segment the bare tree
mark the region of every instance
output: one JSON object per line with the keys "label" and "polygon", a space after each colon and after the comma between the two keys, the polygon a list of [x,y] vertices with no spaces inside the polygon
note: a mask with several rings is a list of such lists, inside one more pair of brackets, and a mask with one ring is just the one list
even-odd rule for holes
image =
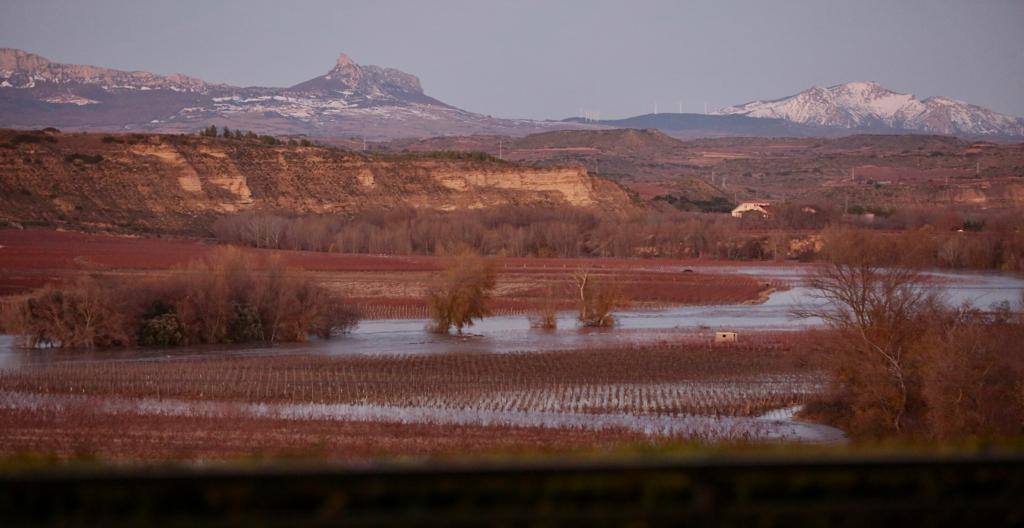
{"label": "bare tree", "polygon": [[428,291],[427,298],[433,322],[431,330],[437,333],[448,333],[453,326],[457,329],[458,334],[462,335],[464,327],[473,325],[475,319],[483,318],[490,314],[488,305],[492,292],[496,285],[496,266],[494,262],[476,255],[466,255],[454,258],[436,285]]}
{"label": "bare tree", "polygon": [[854,363],[844,368],[841,377],[851,386],[856,387],[858,403],[863,407],[855,411],[874,415],[888,415],[892,429],[898,433],[904,431],[904,420],[912,391],[911,358],[914,342],[927,325],[925,319],[928,311],[937,304],[933,292],[923,285],[918,273],[910,269],[892,266],[885,267],[872,263],[868,258],[853,258],[841,263],[822,265],[808,279],[808,285],[815,290],[817,305],[794,310],[796,316],[819,318],[834,330],[835,346]]}
{"label": "bare tree", "polygon": [[574,273],[573,277],[577,293],[578,319],[581,324],[586,327],[610,327],[615,325],[616,319],[611,312],[621,303],[622,297],[619,289],[610,284],[600,282],[590,271],[581,269]]}

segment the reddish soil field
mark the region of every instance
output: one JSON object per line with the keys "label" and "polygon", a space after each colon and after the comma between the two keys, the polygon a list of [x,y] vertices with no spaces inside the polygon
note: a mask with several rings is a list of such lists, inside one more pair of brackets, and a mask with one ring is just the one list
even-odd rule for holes
{"label": "reddish soil field", "polygon": [[[549,288],[555,289],[557,294],[570,299],[569,285],[572,273],[581,267],[589,269],[597,278],[618,284],[627,300],[640,305],[739,303],[756,299],[769,286],[751,277],[702,273],[682,273],[686,267],[696,265],[737,265],[729,262],[684,260],[504,258],[501,263],[494,308],[497,313],[522,313],[536,306]],[[205,255],[216,248],[215,244],[180,239],[140,238],[32,229],[28,230],[0,229],[0,296],[24,293],[47,283],[63,281],[82,273],[114,275],[125,273],[154,273],[169,270]],[[425,317],[424,294],[432,276],[446,264],[441,257],[356,255],[292,251],[275,251],[246,248],[250,252],[281,257],[290,265],[314,274],[320,281],[345,295],[363,308],[368,317]],[[562,303],[564,308],[572,306],[569,300]]]}
{"label": "reddish soil field", "polygon": [[392,457],[464,457],[468,455],[513,455],[521,453],[535,454],[607,449],[653,441],[639,434],[625,431],[593,431],[520,427],[498,427],[322,421],[301,421],[242,418],[227,420],[219,418],[139,415],[130,417],[84,412],[70,416],[43,411],[17,410],[0,410],[0,456],[83,460],[156,462],[161,461],[288,458],[345,461],[361,461]]}

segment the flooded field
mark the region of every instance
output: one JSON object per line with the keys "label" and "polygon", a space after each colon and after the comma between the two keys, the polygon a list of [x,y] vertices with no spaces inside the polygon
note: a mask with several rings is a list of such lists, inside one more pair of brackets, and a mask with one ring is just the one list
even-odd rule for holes
{"label": "flooded field", "polygon": [[[28,446],[40,436],[67,435],[66,443],[51,448],[65,453],[69,446],[85,445],[116,458],[146,447],[133,444],[108,452],[93,443],[84,423],[115,420],[151,442],[198,443],[157,427],[160,422],[207,432],[218,420],[253,430],[252,449],[278,444],[291,435],[296,446],[325,445],[336,446],[381,442],[369,429],[411,428],[443,445],[462,445],[437,439],[472,429],[474,446],[572,446],[601,444],[593,435],[604,435],[605,441],[657,442],[666,440],[842,442],[842,431],[796,419],[802,405],[829,385],[825,369],[792,340],[818,321],[794,319],[790,313],[794,307],[816,302],[812,291],[801,284],[808,267],[753,267],[725,266],[695,271],[748,275],[780,286],[761,303],[624,310],[617,312],[619,325],[615,329],[583,330],[576,328],[573,313],[561,313],[557,331],[532,330],[525,315],[485,318],[466,336],[438,336],[425,331],[426,319],[364,320],[351,334],[325,341],[269,347],[206,347],[82,353],[51,350],[19,350],[9,336],[0,337],[0,410],[8,453]],[[931,273],[928,280],[952,304],[969,303],[981,308],[1020,300],[1024,280],[1007,275]],[[739,345],[710,346],[711,331],[724,329],[740,331]],[[246,449],[238,444],[228,450],[207,449],[213,458]],[[397,453],[417,452],[404,443]]]}
{"label": "flooded field", "polygon": [[[469,329],[474,336],[462,339],[430,334],[424,331],[427,321],[422,319],[377,320],[363,321],[353,333],[340,339],[316,345],[336,354],[404,354],[445,353],[459,351],[512,352],[594,347],[669,340],[706,341],[714,330],[739,330],[757,333],[801,330],[820,324],[815,319],[796,319],[791,312],[796,307],[820,304],[813,291],[802,284],[802,278],[811,268],[807,266],[788,267],[728,266],[696,270],[712,273],[752,275],[763,281],[781,282],[788,288],[773,292],[763,303],[692,306],[679,306],[662,309],[619,310],[615,313],[619,324],[612,330],[578,329],[573,312],[560,313],[557,331],[532,330],[527,316],[503,316],[487,318]],[[955,305],[967,303],[983,310],[1005,301],[1012,306],[1020,301],[1024,286],[1024,279],[1012,275],[932,272],[928,275],[948,303]]]}
{"label": "flooded field", "polygon": [[797,348],[781,344],[722,347],[678,344],[504,354],[464,353],[395,356],[344,356],[293,351],[287,354],[109,359],[43,362],[0,372],[0,415],[19,420],[33,419],[37,425],[31,432],[9,427],[2,443],[8,451],[27,444],[49,417],[55,427],[95,419],[120,421],[127,429],[151,419],[236,421],[241,424],[291,423],[299,430],[327,422],[336,424],[335,435],[346,435],[352,424],[377,423],[401,426],[491,428],[496,435],[510,428],[537,431],[573,431],[580,434],[599,432],[653,442],[669,440],[842,442],[843,433],[830,427],[794,421],[795,410],[825,386],[821,366]]}

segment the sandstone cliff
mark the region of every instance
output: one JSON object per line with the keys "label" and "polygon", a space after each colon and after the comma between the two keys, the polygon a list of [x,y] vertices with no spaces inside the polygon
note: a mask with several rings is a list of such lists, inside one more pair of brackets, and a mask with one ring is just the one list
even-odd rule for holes
{"label": "sandstone cliff", "polygon": [[590,175],[581,167],[538,168],[485,159],[451,159],[444,156],[420,155],[375,156],[316,146],[272,146],[253,141],[188,136],[72,134],[0,131],[0,221],[120,230],[141,230],[180,233],[201,233],[221,214],[247,210],[272,211],[283,214],[343,214],[370,207],[408,206],[446,210],[510,204],[568,205],[622,211],[633,208],[629,196],[616,184]]}

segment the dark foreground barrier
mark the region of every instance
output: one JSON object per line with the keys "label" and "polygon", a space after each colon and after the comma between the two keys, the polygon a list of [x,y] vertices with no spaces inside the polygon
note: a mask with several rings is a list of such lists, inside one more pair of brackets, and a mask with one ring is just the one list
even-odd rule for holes
{"label": "dark foreground barrier", "polygon": [[180,469],[168,470],[47,471],[0,475],[0,525],[89,525],[93,526],[226,524],[251,526],[320,524],[391,525],[482,524],[491,525],[658,525],[688,522],[698,525],[766,526],[881,526],[904,522],[908,526],[950,525],[965,526],[1024,525],[1024,456],[951,458],[847,458],[816,461],[768,459],[649,461],[613,463],[509,464],[478,466],[426,466],[361,469],[343,468]]}

